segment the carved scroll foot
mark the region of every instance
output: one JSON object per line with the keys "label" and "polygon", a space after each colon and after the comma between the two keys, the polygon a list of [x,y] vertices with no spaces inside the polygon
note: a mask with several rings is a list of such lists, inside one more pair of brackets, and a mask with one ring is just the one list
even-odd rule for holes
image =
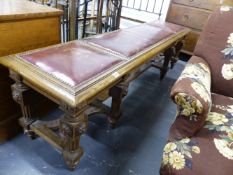
{"label": "carved scroll foot", "polygon": [[77,150],[73,151],[64,150],[62,153],[62,155],[66,163],[69,168],[69,169],[74,170],[79,163],[82,156],[84,152],[82,148],[80,146]]}
{"label": "carved scroll foot", "polygon": [[121,116],[120,108],[123,97],[127,95],[128,88],[128,84],[120,83],[120,84],[111,88],[109,93],[112,98],[112,102],[109,116],[108,117],[108,121],[109,125],[111,128],[115,128],[117,123]]}
{"label": "carved scroll foot", "polygon": [[72,110],[72,113],[66,114],[63,117],[60,121],[60,131],[62,142],[62,155],[68,167],[72,170],[78,165],[82,156],[84,152],[80,145],[80,137],[87,129],[87,124],[88,122],[87,117],[84,113],[84,111],[80,112],[73,112],[76,110]]}

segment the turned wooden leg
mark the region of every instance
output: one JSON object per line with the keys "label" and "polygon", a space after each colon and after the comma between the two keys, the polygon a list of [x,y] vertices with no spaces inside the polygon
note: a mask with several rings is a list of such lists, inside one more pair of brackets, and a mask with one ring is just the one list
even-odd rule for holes
{"label": "turned wooden leg", "polygon": [[164,60],[162,68],[160,70],[160,80],[164,80],[163,79],[165,76],[169,68],[169,63],[172,58],[174,54],[174,47],[171,47],[167,49],[164,53]]}
{"label": "turned wooden leg", "polygon": [[67,112],[66,110],[66,113],[62,118],[60,121],[60,131],[62,142],[62,155],[67,165],[71,170],[75,169],[79,162],[84,152],[81,146],[80,145],[80,136],[86,131],[87,127],[88,120],[86,115],[85,115],[84,111],[77,112],[73,112],[76,111],[75,109],[70,111],[73,111],[71,112]]}
{"label": "turned wooden leg", "polygon": [[15,84],[14,84],[11,86],[13,99],[21,106],[22,116],[22,117],[19,122],[20,122],[20,125],[24,128],[24,132],[31,138],[33,139],[35,138],[35,134],[30,128],[30,126],[35,120],[32,118],[30,108],[30,98],[29,100],[30,92],[30,88],[25,85],[22,81],[22,79],[19,75],[12,71],[10,71],[10,77],[15,80]]}
{"label": "turned wooden leg", "polygon": [[180,41],[176,44],[174,50],[175,48],[175,53],[171,60],[170,65],[171,63],[171,68],[172,70],[175,64],[178,60],[178,57],[180,52],[183,47],[184,43],[184,40],[183,40],[181,41]]}
{"label": "turned wooden leg", "polygon": [[120,108],[123,97],[127,95],[128,88],[128,84],[120,83],[122,84],[117,85],[110,89],[110,96],[112,97],[112,101],[111,106],[110,113],[108,117],[108,122],[110,126],[110,127],[114,128],[116,125],[121,115]]}

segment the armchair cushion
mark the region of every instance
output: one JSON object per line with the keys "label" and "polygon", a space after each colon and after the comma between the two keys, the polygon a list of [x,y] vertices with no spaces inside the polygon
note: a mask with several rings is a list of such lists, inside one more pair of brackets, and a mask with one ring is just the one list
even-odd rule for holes
{"label": "armchair cushion", "polygon": [[198,133],[194,136],[190,138],[186,138],[169,141],[166,145],[164,149],[162,164],[160,171],[161,175],[205,175],[209,174],[214,175],[231,175],[233,171],[233,99],[231,98],[220,95],[212,94],[212,99],[213,103],[212,108],[206,120],[204,125]]}
{"label": "armchair cushion", "polygon": [[200,57],[193,56],[189,61],[185,68],[181,74],[181,75],[173,87],[171,92],[171,96],[173,100],[177,105],[178,111],[175,123],[171,127],[170,139],[173,138],[177,139],[180,138],[189,137],[195,134],[199,129],[203,127],[207,115],[211,108],[211,94],[210,89],[211,79],[211,75],[208,64]]}

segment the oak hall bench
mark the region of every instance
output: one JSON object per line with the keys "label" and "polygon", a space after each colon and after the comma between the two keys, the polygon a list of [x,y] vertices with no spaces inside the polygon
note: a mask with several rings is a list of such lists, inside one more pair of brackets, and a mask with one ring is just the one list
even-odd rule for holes
{"label": "oak hall bench", "polygon": [[[16,82],[12,87],[12,92],[14,100],[20,104],[23,116],[19,121],[27,134],[32,137],[37,135],[43,138],[57,149],[61,151],[63,157],[69,168],[74,169],[79,162],[84,150],[79,145],[80,137],[87,129],[88,118],[86,113],[92,113],[102,108],[99,102],[100,97],[106,92],[112,97],[112,105],[108,115],[108,120],[113,127],[119,118],[119,111],[121,100],[126,94],[128,85],[132,80],[149,67],[153,65],[152,58],[163,51],[165,59],[162,70],[163,74],[167,71],[167,67],[171,59],[176,56],[182,45],[182,41],[189,30],[183,27],[169,23],[155,21],[139,25],[131,28],[123,29],[85,39],[31,51],[1,58],[0,63],[10,69],[10,77]],[[65,114],[56,121],[42,121],[31,116],[30,109],[30,89],[35,90],[58,104]],[[56,128],[59,133],[55,132]]]}

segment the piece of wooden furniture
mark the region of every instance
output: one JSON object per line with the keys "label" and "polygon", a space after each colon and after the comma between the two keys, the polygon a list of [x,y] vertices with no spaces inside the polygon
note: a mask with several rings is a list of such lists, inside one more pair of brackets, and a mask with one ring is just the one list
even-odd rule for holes
{"label": "piece of wooden furniture", "polygon": [[209,16],[215,8],[216,8],[222,4],[233,5],[233,4],[232,0],[226,0],[222,1],[218,0],[171,0],[171,1],[167,16],[166,21],[188,27],[193,30],[187,35],[185,42],[184,47],[182,51],[183,52],[187,54],[192,55],[197,42],[201,32]]}
{"label": "piece of wooden furniture", "polygon": [[[32,49],[43,47],[54,44],[60,43],[60,17],[62,13],[60,10],[55,9],[47,7],[31,2],[24,0],[1,0],[0,3],[0,56],[3,56],[16,53],[21,52]],[[7,69],[1,66],[0,69],[0,143],[11,137],[13,135],[18,131],[17,123],[17,119],[20,114],[19,109],[17,105],[12,99],[10,86],[12,82],[9,78],[9,74]]]}
{"label": "piece of wooden furniture", "polygon": [[[104,93],[109,91],[108,96],[112,96],[112,105],[108,115],[108,119],[111,125],[115,125],[120,115],[120,109],[121,99],[126,95],[129,82],[150,67],[152,58],[159,53],[164,51],[165,59],[163,73],[167,71],[167,67],[171,59],[177,54],[175,46],[180,44],[189,30],[177,25],[166,23],[153,22],[126,29],[112,32],[89,38],[85,40],[80,40],[23,53],[17,55],[4,57],[0,59],[0,63],[10,69],[10,77],[16,82],[12,87],[12,92],[14,100],[20,104],[23,112],[23,116],[20,121],[26,133],[33,138],[37,135],[43,138],[59,150],[60,150],[68,166],[72,169],[78,164],[83,153],[79,143],[81,134],[86,131],[88,119],[86,115],[107,108],[100,103],[98,99]],[[64,112],[63,116],[54,121],[42,121],[36,118],[30,113],[31,99],[30,91],[33,89],[47,97],[59,105]],[[58,134],[53,130],[60,130]]]}

